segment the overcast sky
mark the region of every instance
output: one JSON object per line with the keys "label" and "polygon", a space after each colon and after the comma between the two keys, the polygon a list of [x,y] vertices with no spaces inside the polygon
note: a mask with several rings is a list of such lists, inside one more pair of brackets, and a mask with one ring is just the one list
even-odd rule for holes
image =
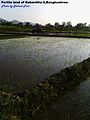
{"label": "overcast sky", "polygon": [[[32,5],[31,3],[30,8],[1,8],[1,5],[0,8],[0,17],[4,19],[11,20],[12,20],[29,21],[35,23],[39,23],[44,24],[49,23],[54,24],[55,22],[59,22],[59,23],[71,21],[73,25],[74,25],[81,22],[83,23],[86,22],[89,24],[90,24],[90,0],[61,0],[63,1],[67,1],[70,3],[68,4],[53,4],[55,5],[51,4],[46,5],[44,4],[45,5],[40,4],[38,5],[36,4]],[[0,0],[0,5],[1,3],[2,0]],[[57,1],[62,1],[60,0],[56,0]],[[30,1],[34,1],[36,0],[32,0]],[[39,0],[37,1],[41,1],[43,0]],[[26,0],[29,1],[31,0]],[[51,1],[51,0],[47,0],[50,1]],[[4,2],[5,0],[3,0]],[[5,1],[9,1],[7,0]],[[22,1],[24,0],[20,0]],[[53,2],[54,0],[52,0]]]}

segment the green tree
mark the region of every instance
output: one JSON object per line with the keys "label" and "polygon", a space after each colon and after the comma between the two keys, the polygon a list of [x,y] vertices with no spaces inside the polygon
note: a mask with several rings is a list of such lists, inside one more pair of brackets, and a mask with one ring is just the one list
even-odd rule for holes
{"label": "green tree", "polygon": [[45,25],[45,28],[49,30],[53,30],[54,28],[54,26],[49,23]]}
{"label": "green tree", "polygon": [[30,27],[30,23],[28,22],[26,22],[25,25],[26,27]]}
{"label": "green tree", "polygon": [[54,26],[56,27],[54,28],[58,28],[60,26],[59,22],[55,22]]}
{"label": "green tree", "polygon": [[67,22],[66,26],[66,30],[72,30],[72,23],[71,22]]}

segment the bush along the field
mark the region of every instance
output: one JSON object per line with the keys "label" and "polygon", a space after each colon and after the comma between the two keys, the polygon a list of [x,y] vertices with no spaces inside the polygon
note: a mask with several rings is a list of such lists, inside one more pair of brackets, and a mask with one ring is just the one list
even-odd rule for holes
{"label": "bush along the field", "polygon": [[68,86],[77,84],[81,82],[81,81],[86,79],[86,78],[90,76],[90,58],[87,58],[89,59],[82,61],[84,62],[78,63],[70,67],[66,68],[65,69],[60,71],[60,72],[50,76],[50,77],[43,81],[38,85],[30,90],[22,91],[15,93],[9,93],[2,91],[0,93],[0,120],[43,120],[47,120],[48,114],[48,110],[55,101],[58,96],[60,96],[60,93],[66,89],[67,89]]}

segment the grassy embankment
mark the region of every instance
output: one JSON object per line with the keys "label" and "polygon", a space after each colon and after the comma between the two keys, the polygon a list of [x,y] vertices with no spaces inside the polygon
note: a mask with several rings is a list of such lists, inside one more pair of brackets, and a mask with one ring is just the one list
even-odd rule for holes
{"label": "grassy embankment", "polygon": [[4,25],[0,25],[0,39],[4,39],[11,38],[23,37],[27,36],[27,33],[31,31],[31,28],[30,27],[22,26],[11,25],[13,26],[6,25],[8,26]]}
{"label": "grassy embankment", "polygon": [[48,110],[50,107],[55,101],[57,97],[61,95],[64,91],[76,86],[77,84],[81,84],[79,83],[84,80],[88,77],[90,77],[90,58],[87,58],[89,59],[82,61],[84,62],[78,63],[70,67],[60,71],[60,72],[50,76],[50,77],[40,83],[40,84],[29,91],[28,90],[23,92],[11,93],[13,92],[8,92],[1,90],[0,93],[0,120],[43,120],[47,120],[48,114]]}

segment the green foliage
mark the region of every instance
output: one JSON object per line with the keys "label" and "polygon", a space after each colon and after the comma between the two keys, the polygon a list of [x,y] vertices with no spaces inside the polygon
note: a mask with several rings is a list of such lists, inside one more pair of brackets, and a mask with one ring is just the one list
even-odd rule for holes
{"label": "green foliage", "polygon": [[1,22],[0,25],[0,33],[5,34],[7,33],[8,35],[8,33],[13,34],[11,33],[16,33],[20,34],[20,33],[24,34],[28,35],[27,34],[31,32],[31,33],[35,34],[35,32],[38,36],[38,32],[40,34],[57,33],[61,33],[61,36],[63,33],[63,36],[68,36],[79,37],[77,36],[82,37],[90,37],[90,25],[87,26],[87,23],[78,23],[75,27],[74,25],[73,27],[71,22],[67,22],[66,24],[66,22],[62,22],[62,24],[59,24],[59,22],[55,22],[55,23],[56,24],[52,25],[49,23],[45,25],[36,24],[32,25],[28,22],[24,23],[26,24],[24,26],[22,22],[17,24],[14,24],[10,22]]}

